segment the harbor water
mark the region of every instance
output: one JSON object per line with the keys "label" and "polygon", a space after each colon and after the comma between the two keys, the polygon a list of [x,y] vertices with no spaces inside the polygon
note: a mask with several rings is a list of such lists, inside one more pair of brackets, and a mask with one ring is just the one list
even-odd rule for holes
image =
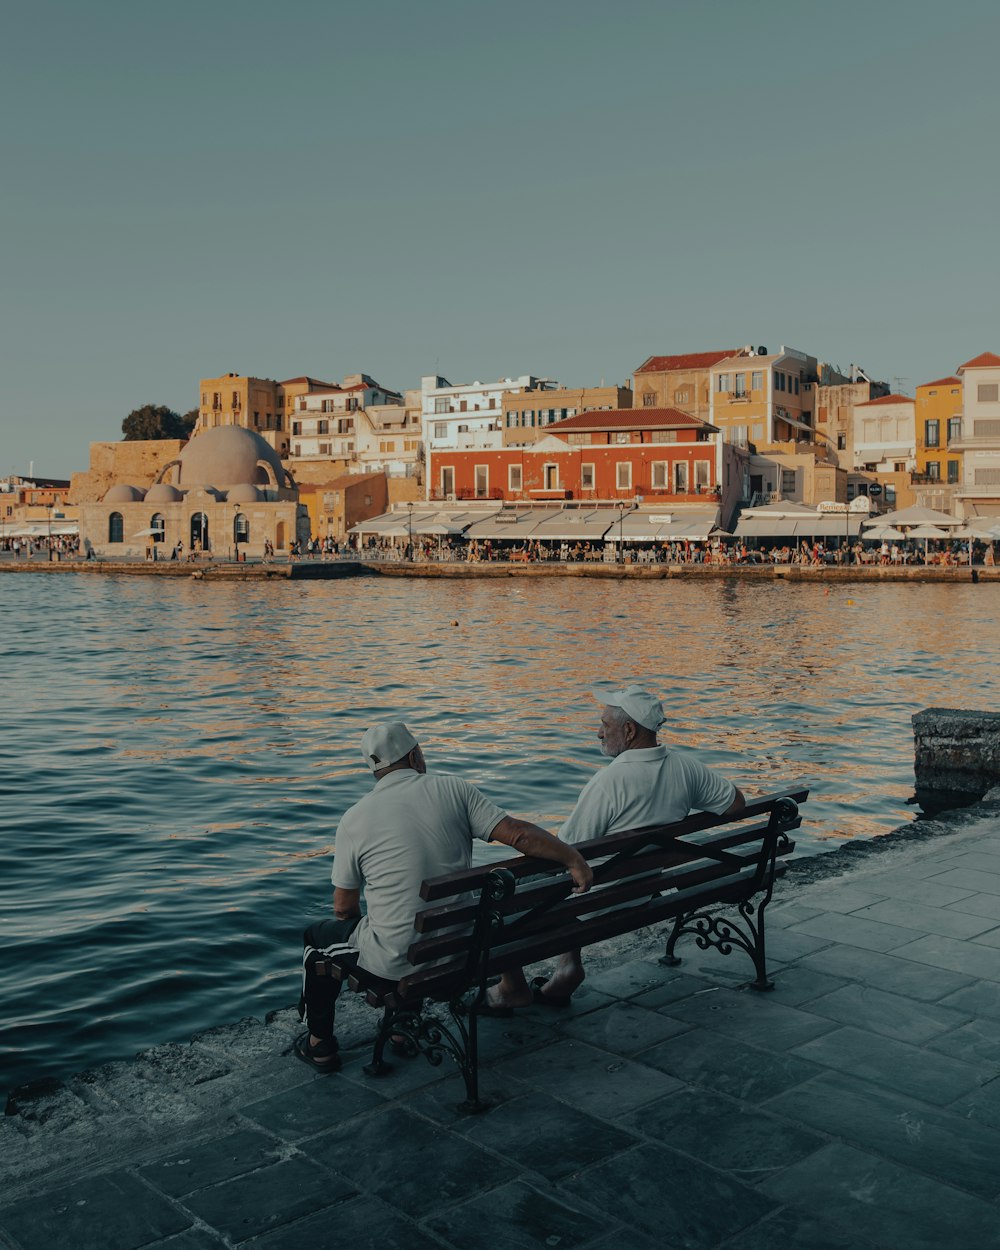
{"label": "harbor water", "polygon": [[931,705],[996,708],[1000,639],[995,586],[803,585],[668,581],[645,583],[550,579],[443,582],[366,578],[346,581],[212,584],[192,578],[5,577],[0,585],[5,731],[0,739],[3,834],[0,848],[0,1090],[39,1076],[64,1076],[209,1027],[290,1003],[298,996],[301,929],[329,908],[329,861],[338,817],[372,785],[357,750],[362,731],[375,719],[404,718],[421,739],[430,768],[460,772],[511,811],[555,829],[602,758],[595,735],[599,710],[587,691],[596,680],[641,680],[661,695],[668,715],[663,741],[695,750],[753,794],[801,782],[811,789],[797,853],[817,853],[849,838],[877,836],[914,817],[911,713]]}

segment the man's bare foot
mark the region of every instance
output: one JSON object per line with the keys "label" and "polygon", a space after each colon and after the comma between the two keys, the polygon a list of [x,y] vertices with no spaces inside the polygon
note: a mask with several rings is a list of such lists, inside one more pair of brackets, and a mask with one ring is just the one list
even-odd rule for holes
{"label": "man's bare foot", "polygon": [[571,952],[561,957],[556,969],[547,979],[539,977],[534,978],[531,984],[534,1002],[550,999],[555,1002],[567,1003],[572,995],[585,980],[585,972],[578,952]]}
{"label": "man's bare foot", "polygon": [[533,1001],[532,992],[521,970],[503,974],[498,984],[490,988],[487,994],[487,1004],[494,1009],[506,1009],[530,1006]]}
{"label": "man's bare foot", "polygon": [[487,994],[486,1004],[492,1009],[507,1009],[518,1008],[532,1005],[533,999],[530,989],[526,986],[523,993],[506,993],[500,985],[489,988]]}

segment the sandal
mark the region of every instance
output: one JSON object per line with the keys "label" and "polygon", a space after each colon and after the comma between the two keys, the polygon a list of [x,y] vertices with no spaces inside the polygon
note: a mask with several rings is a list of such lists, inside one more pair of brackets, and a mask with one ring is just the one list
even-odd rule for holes
{"label": "sandal", "polygon": [[530,984],[534,1004],[557,1009],[565,1009],[570,1006],[572,1000],[570,995],[559,996],[544,993],[544,987],[548,982],[548,977],[534,977]]}
{"label": "sandal", "polygon": [[293,1049],[296,1057],[319,1072],[324,1074],[335,1072],[340,1069],[339,1046],[336,1038],[324,1039],[314,1046],[309,1045],[309,1033],[304,1033],[295,1040]]}

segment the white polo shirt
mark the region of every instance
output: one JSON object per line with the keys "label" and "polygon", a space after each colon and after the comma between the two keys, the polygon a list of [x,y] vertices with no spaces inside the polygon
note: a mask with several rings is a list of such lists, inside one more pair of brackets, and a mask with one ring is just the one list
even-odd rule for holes
{"label": "white polo shirt", "polygon": [[609,765],[594,775],[583,789],[573,811],[560,830],[559,836],[564,841],[573,843],[651,825],[671,823],[683,819],[692,811],[723,814],[736,798],[736,788],[733,783],[708,768],[694,755],[661,746],[626,750],[612,760]]}
{"label": "white polo shirt", "polygon": [[358,949],[360,966],[377,975],[395,980],[415,970],[405,955],[417,935],[413,927],[414,914],[424,905],[418,893],[422,880],[470,867],[472,860],[472,838],[488,841],[493,830],[508,815],[471,784],[454,776],[421,774],[405,768],[382,777],[369,794],[347,811],[337,827],[332,877],[334,888],[364,889],[367,911],[350,939],[351,945]]}

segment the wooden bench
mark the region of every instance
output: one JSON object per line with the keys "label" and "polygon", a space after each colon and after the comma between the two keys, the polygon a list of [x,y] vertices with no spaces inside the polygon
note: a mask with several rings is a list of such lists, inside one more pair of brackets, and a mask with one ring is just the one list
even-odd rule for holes
{"label": "wooden bench", "polygon": [[[378,1077],[391,1069],[383,1055],[392,1038],[394,1050],[413,1056],[421,1053],[435,1065],[448,1053],[461,1070],[467,1088],[463,1111],[483,1111],[478,1088],[478,1018],[491,977],[654,924],[670,922],[663,964],[673,967],[681,962],[674,949],[680,937],[691,934],[701,949],[713,947],[726,956],[736,947],[748,954],[755,970],[754,990],[773,989],[766,967],[764,910],[771,897],[777,860],[795,849],[787,833],[799,826],[798,806],[809,794],[802,788],[754,798],[736,821],[701,813],[671,825],[650,827],[580,843],[577,848],[594,866],[595,889],[575,896],[567,872],[554,862],[518,857],[495,865],[472,868],[422,882],[420,895],[428,905],[415,915],[416,939],[407,953],[414,970],[397,983],[329,958],[318,959],[314,971],[343,980],[383,1013],[367,1074]],[[435,1002],[447,1007],[448,1021],[427,1006]]]}

